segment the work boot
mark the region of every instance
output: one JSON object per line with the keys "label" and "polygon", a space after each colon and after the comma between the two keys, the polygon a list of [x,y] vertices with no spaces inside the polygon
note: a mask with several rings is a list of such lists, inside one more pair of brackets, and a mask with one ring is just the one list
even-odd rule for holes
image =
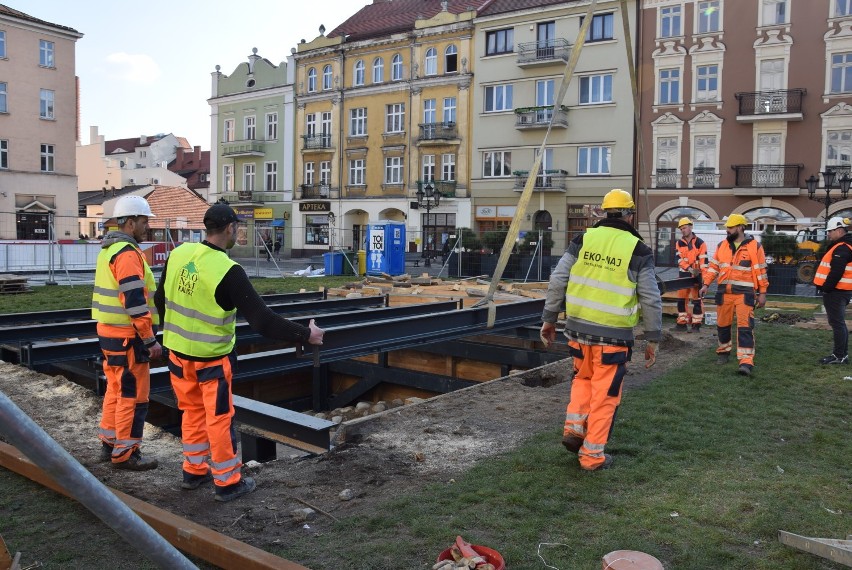
{"label": "work boot", "polygon": [[111,461],[113,446],[105,442],[102,442],[102,448],[100,452],[99,459],[100,462],[107,462]]}
{"label": "work boot", "polygon": [[221,502],[228,502],[252,492],[256,489],[256,483],[254,479],[250,477],[244,477],[237,483],[222,487],[217,486],[216,489],[215,500]]}
{"label": "work boot", "polygon": [[841,357],[831,354],[831,355],[824,357],[819,360],[819,363],[823,365],[844,365],[849,364],[849,358],[847,354]]}
{"label": "work boot", "polygon": [[117,469],[136,471],[152,470],[158,467],[158,460],[155,458],[147,459],[143,458],[139,449],[137,448],[132,452],[127,460],[117,463],[112,463],[112,466]]}
{"label": "work boot", "polygon": [[181,484],[181,488],[187,490],[194,490],[203,484],[212,481],[213,477],[211,471],[203,475],[196,475],[183,471],[183,480]]}
{"label": "work boot", "polygon": [[677,324],[669,330],[676,332],[688,332],[688,328],[686,324]]}
{"label": "work boot", "polygon": [[730,358],[730,353],[717,353],[717,359],[716,364],[719,365],[723,365],[728,363]]}
{"label": "work boot", "polygon": [[571,435],[567,435],[562,438],[562,443],[569,452],[577,454],[579,450],[583,443],[583,438],[577,436]]}
{"label": "work boot", "polygon": [[587,469],[587,471],[598,471],[608,469],[613,465],[614,459],[612,455],[604,453],[604,462],[597,467],[593,469]]}
{"label": "work boot", "polygon": [[752,375],[753,366],[748,364],[743,363],[738,366],[737,374],[748,377]]}
{"label": "work boot", "polygon": [[692,331],[696,333],[700,332],[700,327],[701,327],[700,323],[694,323],[692,326]]}

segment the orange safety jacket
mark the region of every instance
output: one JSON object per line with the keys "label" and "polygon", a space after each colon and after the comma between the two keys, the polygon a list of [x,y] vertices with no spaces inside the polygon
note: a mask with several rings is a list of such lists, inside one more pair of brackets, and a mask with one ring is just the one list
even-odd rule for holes
{"label": "orange safety jacket", "polygon": [[725,240],[720,243],[704,274],[704,284],[708,286],[718,277],[719,290],[726,293],[766,293],[769,283],[767,278],[765,257],[761,244],[751,236],[747,236],[734,251],[733,244]]}
{"label": "orange safety jacket", "polygon": [[[840,241],[830,248],[822,258],[817,268],[813,282],[815,286],[820,287],[825,284],[831,270],[831,262],[833,254],[836,248],[840,246],[845,246],[852,249],[852,245],[844,241]],[[842,275],[834,288],[840,290],[852,290],[852,262],[848,262],[845,267]]]}
{"label": "orange safety jacket", "polygon": [[708,263],[707,249],[706,244],[702,239],[693,234],[687,239],[678,239],[676,243],[676,250],[678,258],[678,265],[681,272],[689,273],[691,269],[699,269],[703,272],[706,268]]}

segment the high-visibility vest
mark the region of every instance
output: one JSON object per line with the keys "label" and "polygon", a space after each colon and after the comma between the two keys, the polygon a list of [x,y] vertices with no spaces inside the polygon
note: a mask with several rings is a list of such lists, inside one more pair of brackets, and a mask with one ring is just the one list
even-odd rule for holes
{"label": "high-visibility vest", "polygon": [[572,267],[566,289],[566,316],[606,326],[621,328],[633,328],[639,321],[639,306],[635,283],[628,279],[628,268],[639,238],[623,230],[603,226],[587,230],[583,237],[583,244],[579,252],[577,260]]}
{"label": "high-visibility vest", "polygon": [[678,257],[678,266],[681,271],[687,272],[691,269],[704,269],[707,264],[707,251],[705,243],[702,239],[692,234],[689,239],[678,239],[676,243],[676,249]]}
{"label": "high-visibility vest", "polygon": [[725,290],[730,285],[730,293],[744,293],[765,292],[769,285],[766,273],[766,265],[762,247],[753,237],[747,236],[735,252],[731,243],[725,240],[718,245],[714,258],[705,272],[704,285],[710,285],[718,274],[718,283],[720,290]]}
{"label": "high-visibility vest", "polygon": [[215,302],[215,291],[225,274],[236,264],[224,252],[199,243],[188,243],[177,247],[170,254],[164,287],[166,311],[163,328],[163,346],[190,357],[205,358],[223,356],[232,352],[235,342],[236,309],[225,311]]}
{"label": "high-visibility vest", "polygon": [[[815,286],[819,287],[823,285],[829,274],[830,270],[830,264],[833,252],[839,246],[845,246],[852,249],[852,245],[842,240],[830,248],[822,258],[817,268],[813,282]],[[839,290],[852,290],[852,261],[845,266],[844,272],[840,279],[834,287]]]}
{"label": "high-visibility vest", "polygon": [[[152,272],[139,248],[126,241],[119,241],[101,250],[97,258],[95,279],[92,300],[92,318],[100,323],[112,325],[127,326],[132,326],[132,318],[150,312],[154,326],[159,324],[159,317],[153,300],[156,287],[156,282]],[[124,307],[118,293],[128,290],[128,287],[139,287],[139,283],[119,284],[109,265],[116,254],[127,246],[131,246],[139,256],[144,270],[144,285],[147,289],[147,304],[134,307]]]}

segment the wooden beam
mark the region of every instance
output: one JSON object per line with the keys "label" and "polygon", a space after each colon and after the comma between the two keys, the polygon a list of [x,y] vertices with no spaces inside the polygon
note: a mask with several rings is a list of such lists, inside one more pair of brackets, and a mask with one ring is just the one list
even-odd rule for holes
{"label": "wooden beam", "polygon": [[779,541],[783,544],[847,566],[852,568],[852,540],[843,540],[806,537],[779,530]]}

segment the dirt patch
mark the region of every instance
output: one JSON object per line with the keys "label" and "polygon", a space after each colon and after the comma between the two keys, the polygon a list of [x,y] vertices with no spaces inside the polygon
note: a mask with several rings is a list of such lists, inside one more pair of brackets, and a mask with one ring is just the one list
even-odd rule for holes
{"label": "dirt patch", "polygon": [[[92,392],[61,377],[49,377],[15,365],[0,363],[0,389],[102,482],[174,513],[266,550],[286,540],[287,532],[301,532],[303,523],[294,522],[290,513],[309,504],[319,509],[318,517],[309,523],[318,533],[335,518],[376,510],[389,497],[432,482],[447,481],[485,457],[506,451],[535,432],[561,426],[569,393],[570,359],[510,376],[400,408],[344,424],[337,436],[338,446],[328,454],[313,457],[279,454],[280,459],[255,468],[258,491],[233,503],[214,503],[212,486],[189,492],[180,489],[181,453],[180,440],[164,430],[146,424],[143,451],[160,459],[160,467],[152,472],[136,473],[117,471],[98,460],[101,446],[95,435],[100,413],[100,400]],[[714,329],[705,332],[664,336],[656,367],[644,369],[642,352],[635,354],[625,384],[627,391],[644,385],[692,353],[715,346]],[[340,493],[349,488],[352,500],[341,500]]]}

